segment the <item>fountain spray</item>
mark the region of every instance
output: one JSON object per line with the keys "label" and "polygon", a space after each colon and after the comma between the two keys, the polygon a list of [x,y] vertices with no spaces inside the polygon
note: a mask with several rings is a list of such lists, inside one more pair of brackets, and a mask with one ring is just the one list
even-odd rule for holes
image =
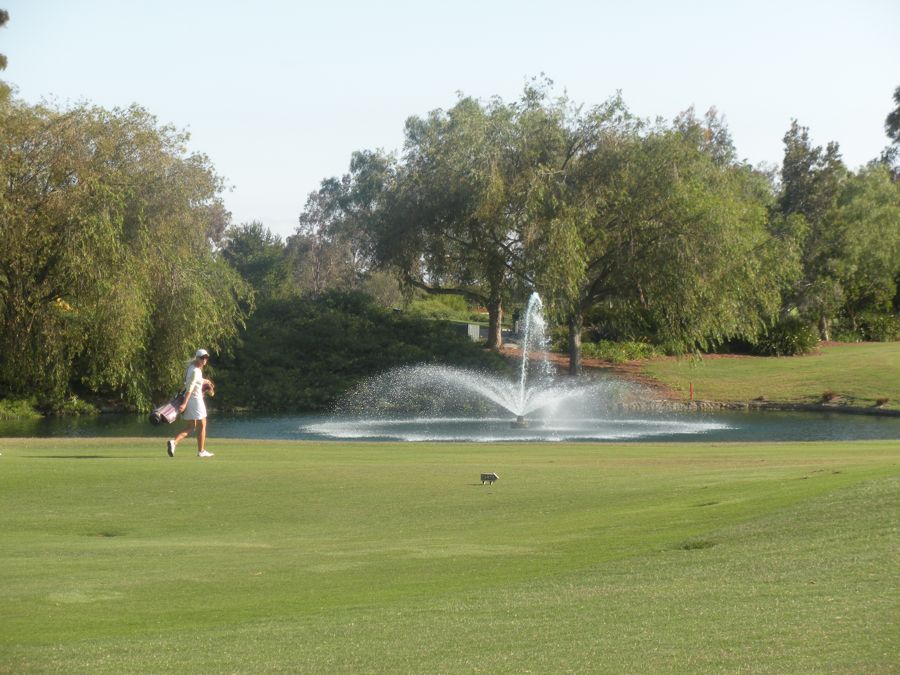
{"label": "fountain spray", "polygon": [[529,369],[531,365],[531,353],[536,350],[540,350],[543,354],[543,360],[547,362],[546,325],[542,311],[543,305],[538,293],[533,291],[526,306],[524,330],[522,345],[522,356],[519,387],[518,414],[513,426],[517,428],[528,428],[528,423],[524,415],[526,409],[528,388],[527,384]]}

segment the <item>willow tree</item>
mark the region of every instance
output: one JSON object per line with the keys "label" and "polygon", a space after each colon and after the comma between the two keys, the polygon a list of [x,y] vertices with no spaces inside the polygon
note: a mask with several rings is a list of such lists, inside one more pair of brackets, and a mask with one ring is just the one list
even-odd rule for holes
{"label": "willow tree", "polygon": [[246,292],[241,281],[216,255],[209,235],[220,231],[224,210],[218,197],[222,185],[205,156],[186,153],[186,135],[161,125],[140,107],[112,111],[84,106],[63,110],[8,101],[0,106],[0,241],[0,350],[4,355],[0,369],[0,394],[36,395],[47,402],[57,401],[71,391],[86,390],[105,393],[145,408],[156,393],[168,391],[178,382],[181,361],[200,343],[216,349],[234,334],[242,316],[237,300]]}

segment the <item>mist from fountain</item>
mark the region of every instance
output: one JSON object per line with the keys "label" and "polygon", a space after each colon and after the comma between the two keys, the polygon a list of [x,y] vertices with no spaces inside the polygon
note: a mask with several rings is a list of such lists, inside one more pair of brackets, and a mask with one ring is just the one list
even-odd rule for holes
{"label": "mist from fountain", "polygon": [[712,422],[624,418],[620,412],[624,401],[645,396],[636,385],[611,378],[560,378],[548,357],[549,339],[541,298],[534,292],[527,302],[519,344],[522,351],[517,380],[493,373],[439,365],[424,365],[399,367],[365,380],[338,403],[332,421],[310,425],[305,431],[331,438],[387,438],[409,440],[590,440],[640,437],[667,434],[698,433],[718,426]]}

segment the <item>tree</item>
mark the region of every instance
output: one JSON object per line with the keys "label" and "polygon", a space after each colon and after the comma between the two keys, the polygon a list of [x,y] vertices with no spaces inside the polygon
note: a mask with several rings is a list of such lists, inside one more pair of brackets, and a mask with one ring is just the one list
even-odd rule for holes
{"label": "tree", "polygon": [[900,180],[900,85],[894,91],[893,99],[896,107],[887,116],[885,122],[885,131],[892,143],[883,150],[880,157],[876,162],[888,167],[891,171],[894,180]]}
{"label": "tree", "polygon": [[831,320],[838,311],[843,301],[842,291],[836,271],[837,262],[843,255],[841,232],[834,227],[834,217],[840,195],[849,174],[841,159],[838,144],[831,142],[824,148],[812,146],[807,129],[794,120],[784,138],[785,152],[781,174],[781,192],[778,203],[781,217],[802,217],[799,230],[801,254],[802,274],[787,298],[788,309],[794,308],[819,327],[821,339],[829,340]]}
{"label": "tree", "polygon": [[515,207],[510,204],[506,178],[513,113],[509,107],[496,100],[485,106],[470,98],[463,98],[449,111],[434,111],[425,119],[413,117],[407,121],[403,164],[396,173],[390,196],[378,218],[371,220],[377,260],[398,270],[404,283],[432,294],[455,294],[487,308],[489,317],[488,346],[496,350],[502,345],[501,326],[506,289],[520,244]]}
{"label": "tree", "polygon": [[889,113],[885,121],[885,130],[887,135],[895,145],[900,144],[900,85],[895,90],[893,96],[893,100],[896,106],[894,110]]}
{"label": "tree", "polygon": [[234,334],[243,316],[239,304],[246,290],[239,278],[215,253],[209,238],[212,216],[223,211],[217,196],[222,183],[204,156],[185,154],[186,135],[158,124],[151,114],[138,107],[110,111],[85,105],[62,111],[10,101],[0,105],[0,267],[0,394],[35,394],[49,404],[71,392],[89,390],[113,395],[145,408],[156,394],[169,391],[181,376],[180,362],[200,344],[216,349]]}
{"label": "tree", "polygon": [[900,184],[891,180],[891,176],[886,167],[873,165],[846,179],[831,221],[838,254],[832,258],[830,271],[840,288],[842,303],[841,311],[849,322],[852,332],[859,332],[862,318],[868,313],[889,315],[893,313],[893,302],[898,292],[897,284],[900,279]]}
{"label": "tree", "polygon": [[[0,80],[0,102],[1,102],[9,98],[10,94],[10,87],[4,82]],[[0,8],[0,28],[3,28],[8,23],[9,17],[8,11]],[[0,53],[0,71],[5,70],[8,62],[7,58],[4,54]]]}
{"label": "tree", "polygon": [[561,125],[569,104],[565,97],[550,101],[550,80],[536,80],[527,85],[520,100],[509,105],[496,98],[486,104],[464,97],[450,111],[433,111],[426,119],[410,118],[407,123],[407,136],[402,165],[397,166],[393,189],[375,223],[376,258],[399,269],[405,283],[433,294],[455,294],[487,308],[489,319],[488,346],[496,350],[502,345],[501,324],[505,305],[512,299],[525,297],[537,283],[540,274],[546,282],[555,266],[553,250],[532,245],[539,240],[555,243],[559,238],[542,236],[536,215],[548,182],[547,176],[563,168],[572,149]]}
{"label": "tree", "polygon": [[295,288],[318,297],[328,289],[349,290],[358,288],[372,271],[371,246],[364,222],[381,197],[393,163],[392,158],[382,153],[358,152],[353,155],[349,173],[340,179],[334,178],[323,180],[319,190],[310,194],[294,234],[287,240],[288,253],[293,263]]}
{"label": "tree", "polygon": [[264,298],[283,296],[289,290],[290,276],[290,269],[286,255],[285,243],[257,220],[251,223],[229,228],[226,232],[221,252],[222,258],[232,267],[253,290],[255,295]]}
{"label": "tree", "polygon": [[564,232],[567,241],[564,268],[578,272],[565,283],[554,285],[565,290],[570,336],[570,372],[580,371],[580,336],[585,316],[591,311],[619,334],[633,339],[650,338],[674,351],[709,347],[735,336],[754,337],[779,308],[778,278],[786,268],[777,263],[776,245],[766,229],[766,182],[748,167],[734,163],[724,125],[716,127],[714,115],[703,124],[687,113],[671,128],[661,125],[644,131],[643,124],[631,117],[618,97],[593,110],[574,129],[583,139],[566,172],[559,173],[558,208],[549,210],[557,226],[546,229],[551,239]]}

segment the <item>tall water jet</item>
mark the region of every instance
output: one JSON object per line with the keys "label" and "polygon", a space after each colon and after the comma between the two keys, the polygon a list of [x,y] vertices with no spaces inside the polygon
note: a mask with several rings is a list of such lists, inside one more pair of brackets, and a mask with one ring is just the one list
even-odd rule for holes
{"label": "tall water jet", "polygon": [[519,398],[519,409],[524,408],[526,397],[526,387],[530,362],[530,355],[535,346],[539,347],[546,357],[546,347],[545,324],[542,313],[543,304],[538,293],[534,291],[528,301],[525,312],[524,329],[522,344],[522,357],[520,369]]}

